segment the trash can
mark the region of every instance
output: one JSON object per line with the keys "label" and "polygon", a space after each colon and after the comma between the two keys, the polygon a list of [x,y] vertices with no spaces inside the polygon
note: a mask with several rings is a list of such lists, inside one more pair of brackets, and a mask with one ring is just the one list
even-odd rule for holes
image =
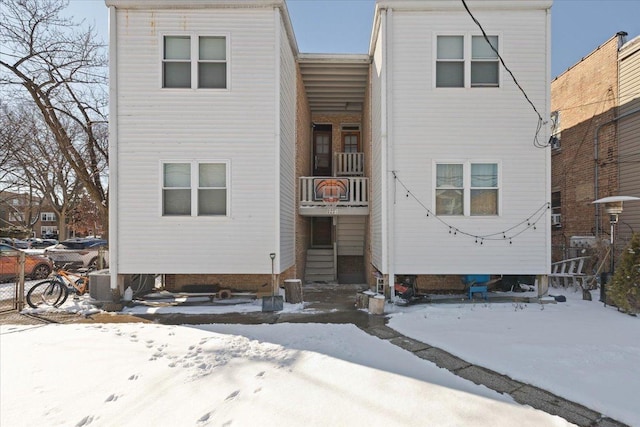
{"label": "trash can", "polygon": [[385,299],[384,295],[377,295],[369,299],[369,312],[372,314],[377,314],[379,315],[384,314],[384,307]]}

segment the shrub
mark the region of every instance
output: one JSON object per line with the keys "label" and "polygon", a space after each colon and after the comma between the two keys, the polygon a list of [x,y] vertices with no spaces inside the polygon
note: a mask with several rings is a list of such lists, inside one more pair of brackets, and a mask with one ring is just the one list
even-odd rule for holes
{"label": "shrub", "polygon": [[636,313],[640,312],[640,234],[635,233],[632,237],[631,241],[624,251],[617,266],[611,283],[609,295],[616,306],[628,313]]}

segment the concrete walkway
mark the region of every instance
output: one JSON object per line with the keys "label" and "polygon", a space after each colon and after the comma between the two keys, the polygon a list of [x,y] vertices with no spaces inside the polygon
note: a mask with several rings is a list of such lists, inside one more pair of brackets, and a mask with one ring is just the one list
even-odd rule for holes
{"label": "concrete walkway", "polygon": [[0,324],[72,323],[83,322],[109,323],[114,322],[153,322],[178,325],[183,324],[230,323],[241,324],[284,323],[346,323],[353,324],[368,334],[387,341],[422,359],[427,360],[463,378],[501,393],[509,395],[517,402],[563,418],[574,424],[587,427],[628,427],[627,425],[574,402],[565,399],[540,388],[515,380],[491,370],[470,363],[443,350],[405,336],[386,325],[387,318],[383,315],[373,315],[355,308],[355,294],[364,287],[357,285],[313,284],[303,286],[305,305],[305,313],[270,312],[230,313],[211,315],[192,315],[177,313],[168,314],[130,315],[107,314],[95,315],[85,319],[76,315],[57,314],[37,316],[25,316],[15,312],[0,313]]}

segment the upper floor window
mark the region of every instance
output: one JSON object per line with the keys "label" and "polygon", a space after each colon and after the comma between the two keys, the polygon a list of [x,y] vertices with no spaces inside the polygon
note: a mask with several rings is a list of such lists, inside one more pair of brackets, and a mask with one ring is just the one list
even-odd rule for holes
{"label": "upper floor window", "polygon": [[561,227],[561,191],[552,191],[551,196],[551,222],[552,226]]}
{"label": "upper floor window", "polygon": [[181,35],[179,36],[164,36],[163,43],[162,84],[164,88],[204,88],[227,89],[227,38],[223,36],[197,36]]}
{"label": "upper floor window", "polygon": [[498,215],[499,186],[498,179],[498,163],[437,163],[436,168],[436,180],[435,197],[436,215],[445,215],[486,216]]}
{"label": "upper floor window", "polygon": [[438,35],[437,39],[436,54],[436,87],[499,87],[499,78],[498,36],[473,36],[469,37],[464,35]]}
{"label": "upper floor window", "polygon": [[41,221],[44,222],[53,222],[57,219],[55,219],[55,214],[51,212],[42,212],[41,215]]}
{"label": "upper floor window", "polygon": [[560,111],[555,111],[551,113],[551,132],[550,145],[552,149],[561,149],[561,118]]}
{"label": "upper floor window", "polygon": [[226,162],[184,162],[180,163],[163,163],[162,212],[162,216],[226,216],[228,212],[228,191],[227,178],[228,168]]}

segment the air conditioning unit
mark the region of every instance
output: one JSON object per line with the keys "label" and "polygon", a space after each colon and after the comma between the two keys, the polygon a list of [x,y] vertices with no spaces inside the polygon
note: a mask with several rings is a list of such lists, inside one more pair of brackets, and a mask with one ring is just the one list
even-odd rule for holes
{"label": "air conditioning unit", "polygon": [[561,214],[551,214],[551,225],[554,226],[560,226],[561,224]]}

